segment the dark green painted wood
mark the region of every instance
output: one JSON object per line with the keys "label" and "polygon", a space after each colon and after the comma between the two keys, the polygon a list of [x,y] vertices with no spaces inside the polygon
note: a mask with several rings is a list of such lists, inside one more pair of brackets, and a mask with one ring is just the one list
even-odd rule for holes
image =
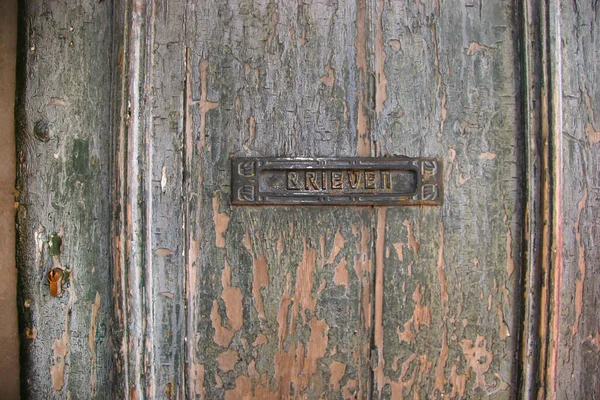
{"label": "dark green painted wood", "polygon": [[[113,369],[116,350],[110,346],[112,312],[111,277],[109,172],[111,167],[111,117],[112,10],[110,2],[85,2],[77,5],[67,1],[27,2],[21,9],[19,77],[17,103],[18,179],[18,254],[22,381],[22,396],[29,398],[110,398],[113,384],[118,377]],[[65,269],[64,291],[60,297],[51,296],[47,273],[53,268]]]}

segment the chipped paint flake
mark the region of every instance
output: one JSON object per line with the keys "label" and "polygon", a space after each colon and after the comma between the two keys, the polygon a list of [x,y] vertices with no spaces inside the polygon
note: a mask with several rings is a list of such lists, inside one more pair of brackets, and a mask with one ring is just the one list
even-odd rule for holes
{"label": "chipped paint flake", "polygon": [[[404,393],[410,393],[417,377],[417,373],[419,372],[419,368],[415,367],[409,379],[405,380],[407,374],[409,370],[412,363],[418,358],[417,354],[413,353],[403,362],[401,368],[401,372],[399,376],[397,381],[390,380],[388,377],[385,382],[390,384],[392,393],[392,399],[404,399]],[[419,397],[415,392],[415,398]]]}
{"label": "chipped paint flake", "polygon": [[269,343],[267,337],[263,334],[259,334],[255,340],[252,345],[255,347]]}
{"label": "chipped paint flake", "polygon": [[239,360],[239,355],[237,350],[232,349],[228,349],[218,355],[217,360],[219,368],[222,372],[227,372],[232,371]]}
{"label": "chipped paint flake", "polygon": [[400,327],[397,328],[397,332],[400,342],[414,343],[416,335],[420,330],[422,325],[430,327],[431,323],[431,316],[429,307],[422,304],[423,294],[422,296],[420,285],[417,285],[412,297],[416,304],[413,311],[413,315],[404,325],[404,330],[400,332]]}
{"label": "chipped paint flake", "polygon": [[407,230],[408,240],[408,245],[412,250],[414,254],[415,259],[418,258],[418,257],[420,242],[416,240],[415,239],[412,223],[408,220],[405,220],[403,223]]}
{"label": "chipped paint flake", "polygon": [[154,251],[155,255],[162,257],[168,256],[174,254],[174,251],[170,249],[166,248],[156,248]]}
{"label": "chipped paint flake", "polygon": [[461,342],[461,346],[463,354],[467,361],[470,368],[475,374],[475,382],[473,387],[485,389],[489,386],[485,378],[485,374],[489,369],[494,358],[493,353],[487,350],[487,342],[484,336],[477,335],[475,342],[468,339],[463,339]]}
{"label": "chipped paint flake", "polygon": [[346,370],[346,364],[333,360],[329,367],[330,375],[330,379],[329,386],[330,390],[335,392],[340,390],[340,382],[345,374]]}
{"label": "chipped paint flake", "polygon": [[262,253],[259,257],[253,260],[253,269],[252,292],[255,304],[255,307],[258,313],[260,318],[264,319],[265,315],[263,297],[261,290],[263,288],[267,288],[269,283],[268,266],[266,258]]}
{"label": "chipped paint flake", "polygon": [[363,103],[368,101],[364,92],[368,90],[367,74],[368,72],[367,63],[367,47],[366,0],[357,0],[356,21],[356,35],[354,44],[356,49],[356,64],[359,74],[359,84],[357,90],[358,106],[357,121],[356,125],[357,133],[357,156],[364,157],[371,155],[371,149],[368,130],[368,121],[367,112]]}
{"label": "chipped paint flake", "polygon": [[[303,255],[296,272],[296,283],[294,289],[294,297],[290,296],[291,279],[292,275],[288,273],[286,280],[286,286],[281,297],[277,320],[279,326],[278,333],[278,346],[274,361],[275,367],[274,381],[275,383],[273,396],[284,399],[288,396],[290,388],[294,388],[295,396],[301,396],[309,388],[318,393],[325,391],[326,383],[321,378],[313,380],[313,376],[320,376],[318,368],[319,362],[326,354],[329,338],[329,327],[326,321],[318,319],[315,313],[317,300],[313,295],[315,290],[316,252],[308,243],[305,237]],[[307,342],[295,339],[297,327],[301,317],[303,327],[307,325],[311,331]]]}
{"label": "chipped paint flake", "polygon": [[450,396],[451,399],[454,399],[457,395],[459,399],[463,399],[465,394],[466,383],[470,377],[470,373],[468,372],[461,374],[457,373],[457,365],[453,364],[450,376],[450,382],[452,389]]}
{"label": "chipped paint flake", "polygon": [[249,118],[249,124],[248,122],[249,132],[249,137],[248,142],[251,143],[253,142],[256,134],[256,124],[254,115],[251,115]]}
{"label": "chipped paint flake", "polygon": [[206,394],[204,383],[205,377],[205,368],[203,364],[191,363],[190,369],[192,384],[193,392],[194,396],[199,396],[203,399],[205,398]]}
{"label": "chipped paint flake", "polygon": [[497,157],[497,154],[490,152],[484,152],[479,155],[479,159],[482,160],[488,161],[493,160]]}
{"label": "chipped paint flake", "polygon": [[164,194],[166,192],[167,180],[167,169],[165,165],[162,166],[161,175],[161,192]]}
{"label": "chipped paint flake", "polygon": [[599,142],[600,142],[600,131],[597,131],[591,123],[587,123],[585,130],[585,133],[587,137],[590,144],[595,144]]}
{"label": "chipped paint flake", "polygon": [[387,85],[388,81],[385,74],[385,61],[387,56],[385,51],[383,38],[384,36],[382,18],[383,20],[384,6],[384,0],[378,0],[377,5],[377,11],[378,13],[376,21],[375,44],[375,70],[376,90],[375,97],[377,118],[379,119],[385,102],[387,98]]}
{"label": "chipped paint flake", "polygon": [[243,324],[243,295],[240,289],[231,285],[231,268],[226,261],[222,276],[222,285],[223,289],[221,294],[221,298],[225,305],[226,314],[230,328],[223,326],[222,322],[222,318],[219,312],[219,306],[217,300],[213,300],[213,303],[210,315],[213,327],[215,331],[214,336],[215,343],[223,347],[228,347],[233,337],[241,328]]}
{"label": "chipped paint flake", "polygon": [[396,51],[400,51],[402,48],[402,44],[400,40],[394,39],[392,39],[388,41],[388,43],[393,50]]}
{"label": "chipped paint flake", "polygon": [[213,220],[215,225],[216,245],[219,248],[225,248],[225,233],[228,227],[229,222],[231,218],[225,213],[219,213],[220,196],[220,192],[216,192],[212,200],[213,216]]}
{"label": "chipped paint flake", "polygon": [[375,279],[374,330],[374,342],[377,352],[377,363],[374,373],[374,378],[376,386],[379,390],[383,389],[385,378],[385,372],[384,347],[384,330],[383,326],[384,288],[384,257],[386,219],[387,207],[379,207],[377,211],[377,225],[375,251]]}
{"label": "chipped paint flake", "polygon": [[344,248],[346,241],[345,239],[338,229],[338,230],[335,235],[334,240],[334,244],[331,252],[329,257],[327,261],[327,264],[333,264],[336,258],[340,251]]}
{"label": "chipped paint flake", "polygon": [[441,304],[442,308],[446,308],[448,300],[447,283],[444,271],[445,270],[444,259],[444,229],[443,222],[440,222],[440,240],[438,252],[437,270],[438,274],[438,278],[440,283],[441,289]]}
{"label": "chipped paint flake", "polygon": [[507,338],[511,336],[510,333],[509,329],[504,317],[504,313],[501,307],[497,305],[497,314],[499,326],[500,326],[499,335],[502,340],[506,340]]}
{"label": "chipped paint flake", "polygon": [[234,388],[226,391],[224,398],[226,400],[243,400],[252,398],[252,385],[251,381],[249,377],[244,375],[239,375],[236,379]]}
{"label": "chipped paint flake", "polygon": [[348,272],[346,268],[347,264],[346,258],[342,258],[335,268],[334,273],[334,284],[340,286],[345,286],[347,289],[349,285],[349,279]]}
{"label": "chipped paint flake", "polygon": [[260,318],[264,320],[265,316],[263,297],[261,291],[262,288],[267,288],[269,284],[269,267],[266,258],[263,253],[256,257],[252,250],[252,241],[249,233],[245,232],[243,239],[243,244],[246,249],[252,256],[253,262],[252,285],[252,293],[254,301],[254,306]]}
{"label": "chipped paint flake", "polygon": [[442,394],[444,393],[444,387],[447,382],[445,374],[445,367],[448,359],[449,353],[449,348],[447,342],[447,329],[444,325],[442,333],[442,337],[441,348],[439,357],[435,372],[436,376],[435,375],[434,396],[435,399],[435,392]]}
{"label": "chipped paint flake", "polygon": [[405,244],[406,243],[400,242],[396,242],[398,243],[394,243],[393,246],[397,254],[399,261],[404,261],[404,256],[403,251]]}
{"label": "chipped paint flake", "polygon": [[67,330],[65,330],[60,338],[55,340],[52,346],[53,353],[52,362],[50,368],[50,372],[54,390],[56,391],[60,391],[64,384],[64,377],[66,360],[65,359],[69,351],[70,343],[70,339]]}
{"label": "chipped paint flake", "polygon": [[485,45],[480,43],[476,41],[472,41],[471,43],[470,41],[469,47],[464,54],[469,55],[474,55],[482,51],[484,55],[486,50],[495,50],[496,48]]}
{"label": "chipped paint flake", "polygon": [[327,86],[328,87],[333,87],[335,82],[335,72],[333,68],[331,66],[331,62],[329,62],[326,66],[326,75],[322,76],[319,81],[321,83]]}
{"label": "chipped paint flake", "polygon": [[439,126],[438,137],[442,137],[444,129],[444,124],[447,117],[447,110],[446,106],[447,100],[446,86],[443,82],[443,80],[440,63],[439,52],[439,46],[437,34],[437,27],[436,23],[432,23],[431,26],[432,35],[434,59],[434,65],[436,72],[438,82],[437,83],[437,96],[440,100],[440,109]]}
{"label": "chipped paint flake", "polygon": [[512,233],[510,228],[509,227],[507,231],[506,244],[506,252],[507,252],[506,256],[507,258],[506,265],[508,277],[510,278],[514,272],[515,268],[512,251]]}
{"label": "chipped paint flake", "polygon": [[304,323],[306,323],[306,313],[301,312],[307,310],[314,311],[316,304],[316,300],[313,296],[314,279],[314,275],[316,267],[316,251],[307,244],[306,238],[304,238],[304,249],[301,261],[297,269],[296,277],[295,296],[295,309],[300,308],[300,313],[302,314]]}

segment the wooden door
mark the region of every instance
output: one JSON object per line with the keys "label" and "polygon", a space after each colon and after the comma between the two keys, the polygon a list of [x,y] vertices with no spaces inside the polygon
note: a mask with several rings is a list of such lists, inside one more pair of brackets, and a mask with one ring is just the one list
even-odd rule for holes
{"label": "wooden door", "polygon": [[[592,398],[599,395],[598,258],[598,160],[600,87],[597,82],[598,34],[595,6],[588,3],[364,0],[350,1],[217,0],[205,1],[113,1],[94,2],[36,1],[22,6],[18,103],[18,216],[23,395],[34,398],[311,398]],[[443,158],[444,202],[442,207],[231,206],[230,161],[232,156],[346,157],[396,155]]]}

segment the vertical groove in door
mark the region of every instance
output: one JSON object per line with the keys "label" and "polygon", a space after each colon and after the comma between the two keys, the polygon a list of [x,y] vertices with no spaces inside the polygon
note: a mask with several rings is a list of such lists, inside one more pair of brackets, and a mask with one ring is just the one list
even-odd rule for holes
{"label": "vertical groove in door", "polygon": [[543,96],[542,89],[544,82],[541,41],[542,39],[540,10],[541,2],[533,0],[523,2],[523,27],[524,97],[525,130],[527,139],[526,156],[526,190],[527,196],[525,240],[526,244],[525,261],[527,278],[525,287],[526,307],[524,318],[525,331],[523,349],[523,355],[525,363],[523,381],[525,398],[533,399],[537,397],[541,378],[540,363],[544,353],[540,319],[544,311],[543,292],[545,260],[544,251],[546,240],[544,226],[548,223],[544,219],[544,206],[545,202],[544,187],[544,117],[542,111]]}
{"label": "vertical groove in door", "polygon": [[119,4],[117,16],[123,38],[114,45],[120,56],[121,75],[114,85],[120,87],[119,108],[116,119],[120,125],[116,157],[118,186],[115,209],[117,213],[114,230],[120,235],[115,246],[116,265],[115,274],[120,277],[121,308],[116,314],[123,332],[121,342],[125,367],[125,396],[154,398],[162,394],[169,396],[185,396],[185,292],[186,223],[185,219],[186,191],[184,176],[189,166],[185,157],[187,124],[187,92],[181,87],[185,80],[186,66],[184,41],[185,25],[182,21],[185,10],[182,3],[171,2],[168,7],[158,2],[133,1]]}
{"label": "vertical groove in door", "polygon": [[144,313],[143,306],[144,280],[143,276],[144,262],[144,229],[145,211],[143,207],[145,203],[144,181],[142,176],[144,169],[144,134],[142,116],[144,108],[142,95],[144,76],[143,66],[144,58],[144,30],[145,6],[143,2],[132,1],[126,5],[130,16],[126,21],[128,33],[124,57],[127,61],[126,90],[126,114],[121,117],[126,118],[124,133],[127,137],[124,158],[123,174],[125,183],[123,233],[124,237],[125,261],[124,267],[125,277],[123,282],[125,295],[126,320],[127,340],[124,345],[127,350],[128,381],[127,396],[134,398],[144,395],[144,330],[143,325]]}
{"label": "vertical groove in door", "polygon": [[154,353],[152,336],[153,324],[152,262],[149,235],[150,224],[149,214],[152,210],[152,202],[149,198],[151,179],[151,150],[149,143],[151,110],[149,104],[148,83],[151,59],[146,52],[151,41],[152,21],[148,13],[152,11],[152,4],[134,0],[124,2],[120,11],[125,13],[121,28],[124,36],[119,58],[123,65],[119,117],[119,145],[117,153],[119,191],[117,201],[119,220],[115,222],[115,230],[119,235],[116,252],[120,282],[122,311],[117,317],[123,330],[121,347],[124,373],[125,398],[139,398],[152,397],[154,376],[153,361]]}
{"label": "vertical groove in door", "polygon": [[[183,329],[184,333],[183,356],[182,387],[183,396],[187,398],[193,398],[193,393],[191,387],[191,371],[192,343],[189,339],[190,328],[191,324],[190,320],[192,316],[190,312],[190,305],[188,301],[190,290],[189,284],[190,262],[189,245],[190,247],[189,236],[188,200],[189,196],[188,184],[189,178],[189,165],[188,148],[191,144],[189,142],[190,123],[189,108],[190,85],[189,54],[190,49],[187,46],[187,40],[184,40],[183,54],[184,70],[183,95],[183,111],[182,122],[183,128],[182,151],[182,194],[181,205],[183,213],[183,225],[182,229],[183,237],[183,262],[184,266],[183,277],[183,291],[184,317]],[[184,39],[186,32],[186,18],[184,18]]]}
{"label": "vertical groove in door", "polygon": [[546,60],[548,79],[548,100],[549,147],[548,151],[550,180],[550,188],[549,201],[551,205],[550,216],[552,223],[551,241],[549,245],[551,273],[548,286],[549,296],[549,321],[550,333],[548,339],[548,351],[547,366],[542,370],[547,371],[547,398],[555,398],[557,394],[557,373],[561,334],[561,300],[563,265],[563,232],[564,224],[563,201],[563,157],[562,88],[562,40],[560,24],[561,14],[561,2],[556,0],[549,0],[545,16],[547,33],[544,45],[547,55]]}
{"label": "vertical groove in door", "polygon": [[129,340],[127,291],[126,284],[127,280],[126,225],[126,208],[125,204],[127,193],[126,160],[126,151],[128,144],[126,125],[127,96],[127,85],[126,78],[129,61],[125,58],[129,34],[128,24],[129,18],[129,8],[126,0],[115,2],[115,17],[113,53],[117,55],[118,68],[113,80],[113,97],[115,101],[113,105],[113,119],[112,124],[116,132],[113,136],[113,173],[113,191],[112,195],[113,217],[112,227],[113,241],[113,268],[112,277],[114,286],[113,293],[115,299],[113,344],[115,348],[120,349],[119,356],[116,361],[116,368],[120,373],[118,383],[115,388],[115,395],[127,399],[129,395],[129,350],[127,344]]}
{"label": "vertical groove in door", "polygon": [[516,238],[522,242],[519,254],[514,257],[518,262],[518,266],[515,270],[514,291],[514,309],[512,324],[516,329],[514,340],[515,346],[513,357],[512,383],[510,394],[511,399],[521,398],[526,385],[524,376],[527,372],[525,351],[526,325],[526,298],[529,292],[528,287],[529,278],[526,273],[530,270],[530,242],[528,217],[530,212],[528,208],[532,198],[528,189],[535,182],[530,175],[530,168],[531,156],[528,150],[531,146],[529,142],[530,138],[528,125],[529,83],[527,71],[527,38],[528,27],[525,20],[526,10],[526,3],[519,0],[513,0],[513,22],[516,28],[513,37],[514,52],[516,56],[515,69],[516,81],[515,98],[517,105],[517,120],[515,132],[517,137],[517,149],[520,153],[517,158],[517,169],[520,176],[524,177],[521,183],[521,192],[517,199],[519,201],[518,216],[522,226],[520,233]]}
{"label": "vertical groove in door", "polygon": [[[185,311],[185,359],[186,357],[184,380],[186,397],[195,399],[197,395],[204,396],[204,367],[195,361],[196,343],[193,333],[197,324],[194,317],[196,285],[199,267],[198,262],[200,238],[201,232],[198,225],[194,230],[190,225],[190,214],[195,211],[199,215],[193,220],[197,221],[201,218],[199,214],[202,207],[200,192],[192,195],[191,176],[193,169],[192,161],[194,141],[192,134],[192,115],[190,115],[190,108],[193,102],[192,98],[191,79],[190,49],[186,43],[184,53],[185,78],[184,83],[184,110],[183,123],[184,127],[183,150],[184,169],[183,178],[184,193],[185,197],[183,200],[185,209],[184,216],[184,225],[185,251],[184,255],[185,271],[184,279],[185,283],[185,293],[184,297]],[[202,187],[200,182],[197,187]],[[196,207],[191,206],[196,203]]]}
{"label": "vertical groove in door", "polygon": [[562,276],[562,185],[562,135],[560,35],[559,23],[560,5],[553,1],[532,0],[523,2],[522,12],[523,44],[523,111],[525,116],[526,150],[525,183],[527,195],[525,221],[526,225],[524,241],[527,249],[524,255],[525,275],[525,291],[524,330],[522,354],[523,366],[523,396],[530,399],[554,396],[557,361],[556,349],[559,341],[560,287]]}

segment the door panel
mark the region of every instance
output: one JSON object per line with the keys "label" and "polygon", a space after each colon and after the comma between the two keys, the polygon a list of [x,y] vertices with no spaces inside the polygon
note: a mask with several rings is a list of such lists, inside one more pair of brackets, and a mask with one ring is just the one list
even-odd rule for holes
{"label": "door panel", "polygon": [[558,292],[555,319],[558,329],[555,333],[554,358],[548,361],[555,365],[556,379],[549,382],[553,387],[548,388],[559,398],[596,398],[600,392],[600,374],[598,367],[600,360],[600,316],[598,307],[600,282],[598,272],[600,249],[598,245],[600,206],[599,202],[600,174],[600,115],[597,108],[600,103],[600,87],[598,79],[597,61],[599,56],[598,42],[600,38],[598,28],[597,5],[579,3],[571,7],[563,4],[560,9],[560,19],[555,25],[562,40],[560,49],[562,74],[560,78],[562,101],[559,114],[562,118],[562,142],[559,147],[563,155],[562,166],[564,187],[561,194],[564,211],[559,217],[563,220],[563,267],[559,282],[555,283]]}
{"label": "door panel", "polygon": [[[22,396],[34,398],[63,398],[67,392],[78,393],[79,397],[110,397],[115,376],[109,374],[113,364],[112,333],[111,253],[109,180],[111,165],[111,35],[112,27],[111,10],[108,4],[89,3],[72,6],[57,2],[47,4],[29,3],[22,11],[19,43],[18,92],[16,108],[18,154],[17,213],[20,330],[21,336]],[[61,290],[63,295],[56,297],[51,294]],[[53,290],[48,275],[52,270],[52,280]]]}
{"label": "door panel", "polygon": [[182,397],[185,381],[185,365],[187,353],[184,345],[186,338],[186,312],[185,261],[186,243],[184,225],[186,211],[183,201],[186,195],[184,184],[184,119],[186,103],[183,95],[186,81],[185,69],[186,65],[184,36],[185,3],[176,1],[163,4],[157,3],[150,14],[151,18],[139,33],[146,41],[144,47],[152,50],[147,57],[142,57],[140,79],[152,89],[141,108],[144,112],[141,123],[143,128],[141,134],[145,154],[141,193],[148,209],[142,218],[146,221],[145,234],[149,244],[143,247],[147,258],[140,269],[148,284],[143,285],[149,300],[139,319],[148,325],[144,379],[139,384],[145,386],[148,397],[161,398]]}
{"label": "door panel", "polygon": [[190,397],[204,393],[207,398],[251,396],[257,398],[319,397],[326,392],[330,398],[367,395],[369,391],[369,362],[371,325],[372,239],[372,208],[283,207],[247,208],[230,206],[230,155],[293,156],[353,155],[360,151],[357,114],[367,80],[355,61],[364,47],[356,48],[355,4],[242,2],[238,4],[221,3],[189,8],[186,25],[188,67],[186,142],[187,236],[188,321],[190,348]]}
{"label": "door panel", "polygon": [[[598,320],[595,310],[597,175],[598,124],[595,114],[594,57],[595,23],[593,7],[540,2],[384,1],[125,1],[73,4],[33,2],[23,5],[20,46],[22,54],[18,95],[19,177],[19,279],[24,395],[35,398],[368,398],[464,398],[569,397],[571,392],[590,399],[597,394]],[[444,204],[440,207],[231,206],[230,161],[233,156],[329,157],[396,155],[443,159]],[[49,270],[65,274],[63,293],[52,297]]]}
{"label": "door panel", "polygon": [[462,2],[420,3],[379,1],[374,6],[374,65],[377,78],[375,133],[381,155],[404,154],[411,156],[437,155],[444,158],[445,202],[441,208],[390,208],[377,210],[375,258],[376,263],[375,306],[375,344],[378,356],[374,374],[375,394],[387,398],[399,398],[403,396],[476,398],[485,397],[508,398],[516,367],[514,355],[518,348],[518,327],[514,324],[520,301],[514,297],[519,279],[522,206],[522,185],[519,169],[522,144],[520,139],[516,44],[516,16],[512,4],[499,2],[470,4]]}

